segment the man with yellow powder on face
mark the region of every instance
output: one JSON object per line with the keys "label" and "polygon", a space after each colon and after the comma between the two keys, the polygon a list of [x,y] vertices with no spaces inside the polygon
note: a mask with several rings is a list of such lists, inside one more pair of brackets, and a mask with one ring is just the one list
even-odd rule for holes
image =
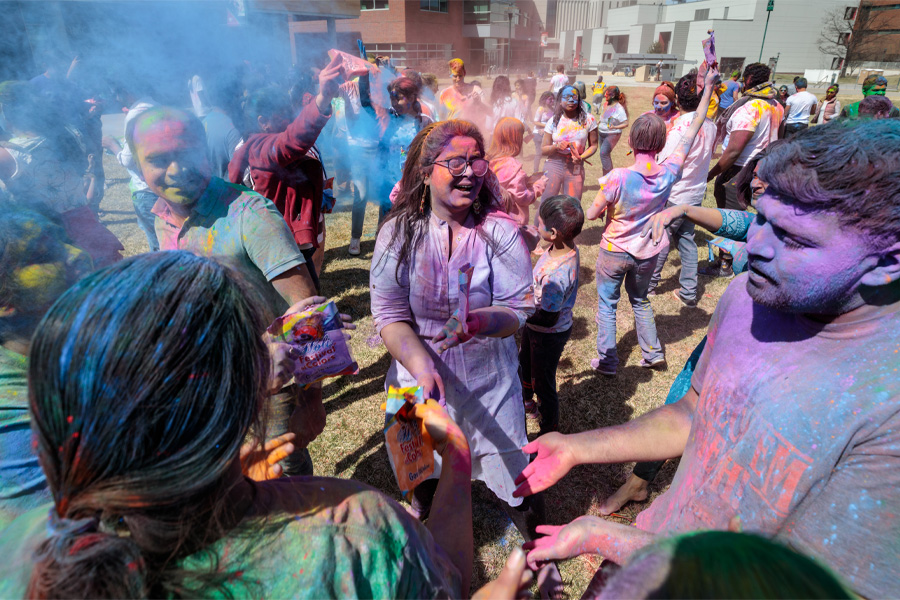
{"label": "man with yellow powder on face", "polygon": [[[156,230],[161,250],[187,250],[203,256],[221,256],[233,260],[263,290],[273,318],[301,300],[316,295],[316,288],[305,259],[284,219],[272,202],[261,195],[213,176],[207,159],[205,134],[201,123],[194,115],[170,107],[156,107],[147,110],[134,120],[126,137],[148,186],[159,198],[152,211],[156,216]],[[324,428],[325,416],[320,387],[313,386],[302,393],[295,385],[272,397],[272,416],[268,433],[276,436],[288,431],[296,434],[295,446],[300,449],[283,463],[287,475],[312,475],[312,465],[306,447]],[[317,102],[317,106],[330,106],[330,101]]]}

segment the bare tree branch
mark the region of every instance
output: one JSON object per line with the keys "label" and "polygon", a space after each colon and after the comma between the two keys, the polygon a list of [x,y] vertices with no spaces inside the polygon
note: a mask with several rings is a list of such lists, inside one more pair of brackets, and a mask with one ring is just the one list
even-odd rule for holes
{"label": "bare tree branch", "polygon": [[876,60],[882,57],[878,53],[878,34],[875,27],[875,13],[862,6],[857,12],[854,19],[848,19],[844,8],[836,8],[826,13],[823,19],[822,28],[818,40],[818,48],[824,55],[842,59],[841,75],[845,76],[847,70],[860,65],[867,60]]}

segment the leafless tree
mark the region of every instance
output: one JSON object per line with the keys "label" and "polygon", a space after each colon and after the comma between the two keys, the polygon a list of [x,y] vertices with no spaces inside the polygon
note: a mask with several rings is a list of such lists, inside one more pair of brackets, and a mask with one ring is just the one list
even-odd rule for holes
{"label": "leafless tree", "polygon": [[823,19],[822,29],[818,41],[818,48],[824,55],[841,59],[841,77],[846,76],[848,70],[860,65],[864,62],[870,60],[877,60],[882,57],[878,52],[877,35],[873,27],[876,13],[868,10],[864,6],[858,11],[856,7],[848,8],[836,8],[826,13]]}

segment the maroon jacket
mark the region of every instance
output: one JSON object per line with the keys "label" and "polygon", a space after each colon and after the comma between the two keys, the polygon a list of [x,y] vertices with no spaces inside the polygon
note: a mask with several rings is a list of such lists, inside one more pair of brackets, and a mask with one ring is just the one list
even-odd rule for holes
{"label": "maroon jacket", "polygon": [[315,102],[310,102],[283,133],[259,133],[251,135],[247,141],[237,149],[228,167],[228,176],[232,183],[242,184],[245,171],[249,165],[254,190],[272,201],[284,217],[298,245],[307,244],[318,247],[317,238],[324,183],[322,164],[308,153],[331,115],[321,115]]}

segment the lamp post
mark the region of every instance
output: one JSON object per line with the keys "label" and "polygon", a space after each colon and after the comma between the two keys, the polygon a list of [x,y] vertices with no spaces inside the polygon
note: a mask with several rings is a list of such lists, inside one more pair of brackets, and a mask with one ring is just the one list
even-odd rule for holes
{"label": "lamp post", "polygon": [[512,25],[513,13],[511,10],[507,12],[508,20],[508,30],[507,57],[507,65],[506,72],[508,78],[510,75],[510,69],[511,49],[512,29]]}
{"label": "lamp post", "polygon": [[769,20],[771,13],[774,9],[774,0],[768,0],[767,9],[766,7],[767,14],[767,18],[761,45],[759,57],[758,62],[761,62],[763,51]]}

